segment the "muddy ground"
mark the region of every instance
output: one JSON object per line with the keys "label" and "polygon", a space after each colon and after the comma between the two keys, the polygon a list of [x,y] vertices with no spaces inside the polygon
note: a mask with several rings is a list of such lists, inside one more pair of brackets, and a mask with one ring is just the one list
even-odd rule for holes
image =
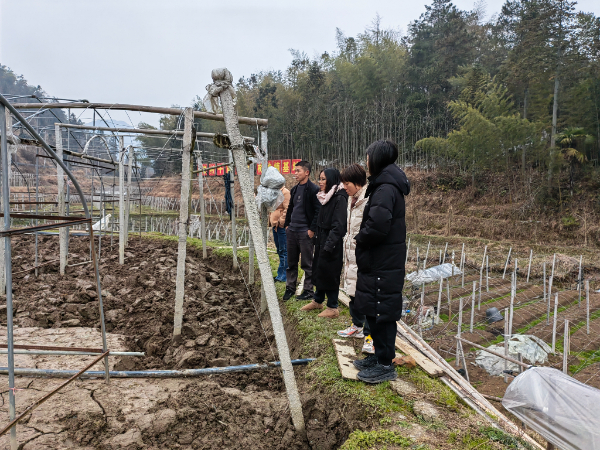
{"label": "muddy ground", "polygon": [[[33,413],[18,429],[22,449],[45,448],[183,448],[198,449],[221,448],[334,448],[342,444],[353,429],[365,429],[370,421],[362,410],[348,409],[341,399],[328,397],[318,388],[303,385],[303,368],[296,368],[308,432],[308,443],[296,434],[292,425],[282,378],[277,370],[225,374],[192,379],[160,380],[113,379],[108,386],[101,380],[78,380]],[[256,287],[247,288],[240,271],[231,271],[229,262],[214,256],[202,261],[201,252],[188,246],[183,336],[177,340],[172,339],[176,261],[176,242],[157,239],[131,237],[124,266],[118,265],[117,244],[110,250],[107,237],[103,239],[100,269],[107,328],[112,339],[118,336],[119,350],[146,351],[146,358],[114,358],[113,367],[117,370],[198,368],[256,363],[278,359],[270,323],[257,315],[261,294]],[[90,263],[69,267],[64,277],[59,277],[57,263],[50,263],[41,268],[38,278],[27,270],[33,266],[34,243],[33,236],[15,237],[13,251],[15,322],[20,342],[32,343],[33,336],[53,331],[62,333],[61,345],[100,347],[98,302]],[[61,381],[17,377],[17,411],[21,411]],[[17,359],[17,367],[65,368],[80,369],[90,358],[70,361],[55,359],[26,356],[30,360]],[[89,240],[72,236],[69,248],[69,264],[77,264],[89,259]],[[57,258],[59,239],[55,236],[41,236],[40,241],[40,261],[49,262]],[[304,357],[298,352],[299,344],[292,327],[288,325],[288,338],[293,358]],[[6,387],[2,399],[7,400]]]}

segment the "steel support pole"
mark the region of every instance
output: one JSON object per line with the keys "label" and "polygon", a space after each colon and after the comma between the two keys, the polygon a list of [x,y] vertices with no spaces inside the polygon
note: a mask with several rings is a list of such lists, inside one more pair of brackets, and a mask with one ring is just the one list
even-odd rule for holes
{"label": "steel support pole", "polygon": [[[6,292],[7,318],[7,335],[8,357],[9,381],[9,418],[12,422],[15,418],[15,396],[14,373],[14,353],[13,328],[12,276],[11,239],[8,234],[4,239],[4,256]],[[6,110],[4,105],[0,105],[0,123],[1,143],[0,143],[2,163],[2,194],[3,212],[6,219],[4,222],[4,231],[10,230],[10,208],[9,165],[6,118]],[[10,430],[10,442],[12,450],[17,450],[16,427],[13,426]]]}
{"label": "steel support pole", "polygon": [[202,169],[203,167],[201,152],[199,150],[198,154],[197,163],[199,172],[198,175],[199,197],[200,201],[200,211],[201,229],[202,251],[203,259],[207,258],[206,230],[205,215],[204,183],[204,177]]}
{"label": "steel support pole", "polygon": [[[239,130],[237,115],[231,94],[228,90],[222,90],[219,94],[221,101],[226,128],[232,144],[231,148],[236,166],[253,239],[259,267],[277,347],[283,373],[283,377],[287,392],[292,420],[296,431],[301,435],[305,435],[305,425],[300,398],[297,387],[280,310],[263,232],[254,198],[253,185],[247,167],[242,135]],[[232,76],[227,69],[213,70],[213,81],[226,81],[231,82]],[[225,77],[219,77],[220,73]]]}
{"label": "steel support pole", "polygon": [[193,109],[188,107],[184,111],[184,129],[183,140],[182,163],[181,193],[180,200],[180,213],[178,225],[178,244],[177,267],[175,301],[174,326],[173,337],[180,337],[183,319],[183,308],[185,288],[185,268],[186,250],[189,222],[190,194],[192,177],[192,153],[193,113]]}
{"label": "steel support pole", "polygon": [[124,192],[125,187],[124,174],[124,164],[123,160],[125,155],[124,140],[124,136],[119,136],[120,149],[119,150],[119,264],[124,265],[125,237],[126,232],[125,217]]}

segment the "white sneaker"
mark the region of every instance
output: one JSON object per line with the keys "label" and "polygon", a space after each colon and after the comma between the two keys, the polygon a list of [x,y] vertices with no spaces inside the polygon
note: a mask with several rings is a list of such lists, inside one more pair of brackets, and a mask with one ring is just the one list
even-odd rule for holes
{"label": "white sneaker", "polygon": [[341,330],[336,333],[341,337],[349,337],[360,338],[364,337],[363,332],[362,333],[363,329],[364,328],[360,327],[355,326],[357,325],[351,324],[351,326],[344,330]]}
{"label": "white sneaker", "polygon": [[375,352],[372,337],[369,335],[365,337],[365,340],[363,345],[362,350],[363,353],[374,354]]}

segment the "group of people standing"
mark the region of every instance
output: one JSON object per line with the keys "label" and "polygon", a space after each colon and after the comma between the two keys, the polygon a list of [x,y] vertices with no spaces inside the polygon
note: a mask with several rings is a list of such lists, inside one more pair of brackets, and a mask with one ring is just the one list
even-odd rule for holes
{"label": "group of people standing", "polygon": [[[299,161],[293,170],[298,184],[289,191],[283,187],[284,201],[271,215],[270,220],[280,263],[275,281],[287,282],[283,300],[311,300],[300,309],[307,311],[320,310],[319,317],[334,318],[339,316],[338,299],[342,271],[345,291],[350,298],[350,314],[353,322],[348,328],[338,331],[338,335],[344,337],[364,338],[363,352],[369,355],[353,362],[359,371],[358,378],[366,383],[378,383],[397,378],[392,361],[395,356],[396,323],[401,317],[406,249],[405,205],[404,198],[410,191],[410,184],[405,174],[395,163],[398,157],[398,146],[390,140],[380,140],[371,144],[366,151],[366,161],[369,177],[361,165],[351,164],[340,173],[336,168],[323,169],[318,176],[318,185],[310,180],[312,168],[308,161]],[[302,294],[295,296],[299,263],[305,275]]]}

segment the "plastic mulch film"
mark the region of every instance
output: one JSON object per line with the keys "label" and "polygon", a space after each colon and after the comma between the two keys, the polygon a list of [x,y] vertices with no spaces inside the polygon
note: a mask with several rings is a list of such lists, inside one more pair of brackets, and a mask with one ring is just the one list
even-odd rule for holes
{"label": "plastic mulch film", "polygon": [[283,202],[284,198],[281,188],[285,185],[285,179],[275,167],[271,166],[262,174],[260,184],[257,189],[256,202],[259,209],[260,210],[262,203],[266,204],[267,208],[273,210],[275,209]]}
{"label": "plastic mulch film", "polygon": [[461,270],[456,266],[451,263],[445,263],[440,265],[410,273],[405,277],[412,282],[413,286],[418,286],[424,284],[440,281],[440,277],[445,278],[462,274]]}
{"label": "plastic mulch film", "polygon": [[561,450],[600,450],[600,390],[584,384],[556,369],[544,367],[533,367],[518,375],[508,387],[502,401],[504,407],[547,440]]}

